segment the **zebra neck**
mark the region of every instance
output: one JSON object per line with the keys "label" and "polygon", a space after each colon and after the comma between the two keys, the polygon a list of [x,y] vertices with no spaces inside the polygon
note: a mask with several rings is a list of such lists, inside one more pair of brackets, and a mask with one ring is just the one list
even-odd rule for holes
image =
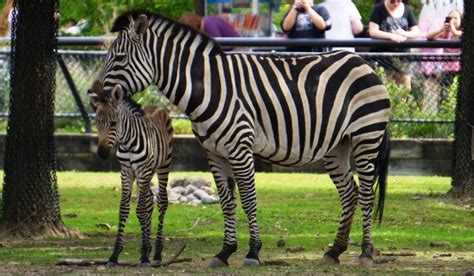
{"label": "zebra neck", "polygon": [[134,143],[134,138],[136,135],[137,129],[141,128],[139,124],[144,124],[143,116],[135,115],[132,114],[133,111],[127,109],[122,106],[119,112],[118,128],[117,135],[117,142],[125,149],[129,150]]}
{"label": "zebra neck", "polygon": [[168,21],[161,21],[156,24],[155,30],[158,34],[157,36],[158,40],[155,60],[156,76],[155,81],[159,90],[175,105],[183,112],[192,117],[197,107],[201,105],[204,99],[204,93],[205,89],[212,88],[210,74],[216,72],[217,60],[222,60],[222,52],[217,45],[215,41],[189,29],[181,28],[173,28],[173,24]]}

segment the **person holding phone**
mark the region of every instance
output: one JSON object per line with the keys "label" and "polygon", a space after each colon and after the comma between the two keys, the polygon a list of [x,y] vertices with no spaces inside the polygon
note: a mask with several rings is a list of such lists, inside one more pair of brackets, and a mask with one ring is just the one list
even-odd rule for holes
{"label": "person holding phone", "polygon": [[[288,36],[288,38],[325,38],[325,32],[331,28],[331,22],[329,13],[327,9],[320,5],[314,5],[313,0],[295,0],[293,5],[283,18],[281,22],[281,28]],[[287,51],[300,52],[321,52],[327,50],[320,47],[302,47],[287,47]]]}
{"label": "person holding phone", "polygon": [[431,32],[427,34],[426,38],[430,40],[437,39],[460,39],[463,33],[462,28],[461,15],[460,11],[456,10],[452,10],[445,19],[443,25]]}
{"label": "person holding phone", "polygon": [[[437,112],[438,108],[447,95],[447,89],[444,89],[452,84],[454,77],[458,75],[461,68],[458,60],[449,60],[449,56],[442,61],[436,61],[429,63],[424,63],[420,71],[429,73],[425,86],[430,88],[425,90],[423,97],[424,101],[423,106],[430,106],[433,110]],[[443,21],[442,25],[427,33],[426,37],[428,40],[443,39],[461,39],[463,34],[462,25],[462,13],[458,10],[452,10]],[[445,48],[443,49],[436,49],[438,53],[461,53],[461,48]]]}

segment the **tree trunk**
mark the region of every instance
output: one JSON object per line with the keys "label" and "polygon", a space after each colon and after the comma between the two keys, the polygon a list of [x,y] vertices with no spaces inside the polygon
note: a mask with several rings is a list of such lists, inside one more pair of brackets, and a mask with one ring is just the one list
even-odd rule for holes
{"label": "tree trunk", "polygon": [[452,189],[448,193],[457,198],[474,198],[474,101],[474,29],[474,16],[471,9],[472,1],[464,1],[465,10],[464,14],[463,25],[464,34],[462,39],[463,43],[463,52],[461,58],[461,62],[462,68],[460,82],[460,87],[458,91],[456,113],[455,136],[454,147]]}
{"label": "tree trunk", "polygon": [[56,156],[54,140],[54,103],[56,60],[56,48],[58,24],[56,18],[58,10],[59,0],[16,0],[14,15],[11,57],[11,76],[10,111],[7,130],[4,168],[3,211],[1,222],[3,233],[24,236],[39,236],[53,234],[67,234],[68,231],[61,220],[60,214],[58,189],[56,175]]}

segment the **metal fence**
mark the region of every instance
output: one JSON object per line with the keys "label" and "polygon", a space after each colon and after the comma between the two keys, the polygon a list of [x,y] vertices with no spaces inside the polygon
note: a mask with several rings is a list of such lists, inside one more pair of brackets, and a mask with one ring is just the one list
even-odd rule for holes
{"label": "metal fence", "polygon": [[[405,123],[446,124],[453,124],[456,101],[456,94],[459,81],[459,53],[443,54],[432,53],[436,50],[431,49],[429,54],[420,49],[412,49],[411,53],[359,53],[375,70],[385,83],[390,93],[392,104],[392,122],[401,124]],[[106,53],[105,51],[83,51],[59,50],[56,80],[55,117],[60,118],[69,118],[84,122],[84,128],[86,132],[91,132],[90,121],[94,118],[86,92],[100,69]],[[8,99],[9,87],[8,52],[2,51],[0,55],[0,116],[8,116],[8,104],[4,99]],[[174,117],[183,116],[168,101],[157,92],[153,86],[136,97],[142,103],[158,104],[171,110]],[[289,55],[289,53],[272,51],[274,55]],[[268,52],[254,52],[255,55],[264,54],[268,56]]]}

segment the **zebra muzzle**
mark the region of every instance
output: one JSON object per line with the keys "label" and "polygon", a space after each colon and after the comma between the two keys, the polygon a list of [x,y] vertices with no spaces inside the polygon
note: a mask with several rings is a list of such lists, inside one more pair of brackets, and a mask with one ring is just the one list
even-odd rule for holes
{"label": "zebra muzzle", "polygon": [[106,159],[109,157],[110,152],[110,148],[105,146],[99,146],[97,150],[97,154],[100,158],[105,160]]}

